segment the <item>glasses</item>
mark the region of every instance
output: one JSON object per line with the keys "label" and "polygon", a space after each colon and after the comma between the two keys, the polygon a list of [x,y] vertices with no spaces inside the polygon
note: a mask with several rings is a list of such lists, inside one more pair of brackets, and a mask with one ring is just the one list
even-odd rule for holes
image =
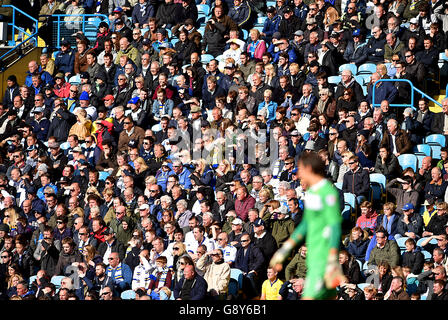
{"label": "glasses", "polygon": [[289,164],[287,165],[292,164],[293,164],[293,162],[285,162],[285,164]]}
{"label": "glasses", "polygon": [[87,235],[87,233],[79,233],[80,236]]}
{"label": "glasses", "polygon": [[249,242],[249,240],[241,240],[240,242],[242,243]]}
{"label": "glasses", "polygon": [[406,58],[412,57],[412,55],[405,55]]}
{"label": "glasses", "polygon": [[126,79],[120,78],[119,77],[118,81],[124,81]]}
{"label": "glasses", "polygon": [[57,224],[63,224],[65,222],[59,221],[57,221]]}
{"label": "glasses", "polygon": [[41,101],[43,99],[35,99],[35,101]]}
{"label": "glasses", "polygon": [[394,62],[398,62],[400,60],[397,59],[395,60],[391,60]]}
{"label": "glasses", "polygon": [[218,242],[219,241],[225,240],[222,238],[217,238]]}
{"label": "glasses", "polygon": [[358,162],[353,161],[348,163],[351,165],[356,163]]}
{"label": "glasses", "polygon": [[9,257],[10,256],[1,256],[2,259],[5,259]]}
{"label": "glasses", "polygon": [[150,190],[148,191],[152,193],[153,192],[157,192],[159,190]]}
{"label": "glasses", "polygon": [[329,133],[329,135],[336,135],[338,133]]}
{"label": "glasses", "polygon": [[185,262],[180,262],[180,265],[185,265]]}
{"label": "glasses", "polygon": [[102,295],[103,296],[110,294],[112,293],[110,292],[103,292]]}
{"label": "glasses", "polygon": [[179,250],[179,248],[178,247],[174,247],[173,250]]}
{"label": "glasses", "polygon": [[116,259],[114,258],[109,257],[108,260],[110,261]]}
{"label": "glasses", "polygon": [[124,124],[130,124],[132,122],[124,122]]}
{"label": "glasses", "polygon": [[78,91],[76,90],[70,90],[70,92],[74,93],[78,93]]}

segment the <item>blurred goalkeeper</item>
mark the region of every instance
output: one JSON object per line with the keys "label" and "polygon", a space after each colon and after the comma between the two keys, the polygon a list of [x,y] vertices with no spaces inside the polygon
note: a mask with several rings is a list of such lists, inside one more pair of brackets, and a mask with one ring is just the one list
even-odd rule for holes
{"label": "blurred goalkeeper", "polygon": [[338,253],[341,236],[341,223],[342,219],[339,204],[339,195],[332,183],[325,179],[325,164],[315,152],[303,154],[298,162],[298,168],[299,178],[308,186],[305,198],[305,209],[302,222],[297,227],[291,236],[275,254],[270,262],[271,266],[279,272],[282,268],[282,264],[293,248],[305,241],[308,249],[306,258],[307,272],[302,299],[315,300],[331,299],[336,297],[336,288],[345,279],[338,261]]}

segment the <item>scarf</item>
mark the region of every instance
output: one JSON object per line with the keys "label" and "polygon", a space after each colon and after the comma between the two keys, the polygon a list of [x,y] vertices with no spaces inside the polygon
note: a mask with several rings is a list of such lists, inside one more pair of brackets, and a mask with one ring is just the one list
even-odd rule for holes
{"label": "scarf", "polygon": [[162,267],[164,268],[156,268],[150,276],[149,275],[150,280],[152,280],[156,282],[158,279],[158,283],[157,288],[160,288],[164,286],[165,284],[169,269],[166,267]]}
{"label": "scarf", "polygon": [[121,263],[114,269],[110,266],[108,266],[106,271],[108,276],[109,277],[113,279],[115,283],[119,283],[123,281],[124,281],[123,275],[122,272],[122,265]]}
{"label": "scarf", "polygon": [[384,216],[383,219],[382,224],[383,226],[387,231],[390,236],[392,233],[391,231],[393,222],[395,221],[395,215],[392,215],[388,221],[387,216]]}

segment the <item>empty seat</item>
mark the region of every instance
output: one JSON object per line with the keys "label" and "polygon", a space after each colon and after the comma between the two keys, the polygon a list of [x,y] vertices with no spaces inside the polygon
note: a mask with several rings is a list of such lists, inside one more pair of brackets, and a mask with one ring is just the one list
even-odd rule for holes
{"label": "empty seat", "polygon": [[399,163],[403,170],[410,167],[415,171],[417,170],[417,157],[413,154],[403,154],[398,157],[398,159]]}
{"label": "empty seat", "polygon": [[376,72],[376,65],[372,63],[367,63],[360,65],[358,68],[358,74],[372,74]]}
{"label": "empty seat", "polygon": [[337,84],[341,81],[341,76],[329,76],[328,79],[328,83]]}
{"label": "empty seat", "polygon": [[428,144],[419,144],[414,147],[414,153],[424,154],[426,156],[431,156],[432,154],[432,150],[430,145]]}

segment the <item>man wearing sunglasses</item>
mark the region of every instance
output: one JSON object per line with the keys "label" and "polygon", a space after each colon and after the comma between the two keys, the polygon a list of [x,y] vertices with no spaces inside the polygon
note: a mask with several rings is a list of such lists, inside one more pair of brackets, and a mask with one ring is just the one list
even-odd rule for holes
{"label": "man wearing sunglasses", "polygon": [[351,156],[348,162],[349,166],[349,171],[344,174],[342,190],[345,192],[354,194],[356,197],[358,205],[359,204],[366,200],[369,193],[370,183],[369,172],[361,167],[357,156]]}

